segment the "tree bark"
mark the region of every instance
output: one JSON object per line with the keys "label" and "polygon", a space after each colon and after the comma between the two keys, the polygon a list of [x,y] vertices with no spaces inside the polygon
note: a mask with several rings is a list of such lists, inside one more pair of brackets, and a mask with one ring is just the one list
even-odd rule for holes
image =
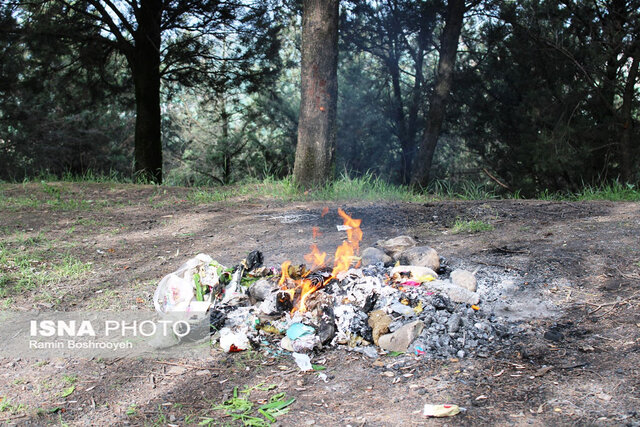
{"label": "tree bark", "polygon": [[162,0],[142,0],[137,14],[138,26],[134,36],[135,42],[133,57],[129,59],[131,66],[135,89],[136,109],[134,173],[136,177],[151,181],[158,184],[162,182],[162,150],[161,127],[160,88],[160,48],[161,38],[160,21],[162,10]]}
{"label": "tree bark", "polygon": [[294,168],[294,178],[299,186],[306,188],[325,183],[331,176],[332,172],[336,135],[337,83],[338,31],[339,0],[303,0],[302,38],[301,91],[300,116],[298,126],[298,140]]}
{"label": "tree bark", "polygon": [[450,0],[448,4],[446,21],[442,36],[437,78],[434,91],[431,96],[425,131],[413,166],[412,187],[427,187],[429,176],[435,151],[445,114],[448,99],[452,84],[453,74],[457,53],[458,41],[461,31],[465,9],[465,0]]}

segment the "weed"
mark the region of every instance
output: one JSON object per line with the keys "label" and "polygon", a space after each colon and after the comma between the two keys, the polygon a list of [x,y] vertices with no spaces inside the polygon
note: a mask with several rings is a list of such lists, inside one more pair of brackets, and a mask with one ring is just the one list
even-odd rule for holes
{"label": "weed", "polygon": [[126,411],[126,415],[131,416],[135,416],[137,413],[137,406],[134,404],[133,404],[129,406],[129,407]]}
{"label": "weed", "polygon": [[616,180],[613,182],[596,186],[585,185],[581,191],[571,196],[570,199],[581,200],[599,200],[622,201],[640,201],[640,188],[638,188],[633,184],[628,183],[624,184]]}
{"label": "weed", "polygon": [[59,414],[59,419],[60,427],[70,427],[68,423],[65,422],[62,418],[62,414]]}
{"label": "weed", "polygon": [[71,386],[66,388],[62,391],[60,392],[59,396],[63,398],[65,398],[71,395],[75,390],[75,385],[71,385]]}
{"label": "weed", "polygon": [[[290,405],[295,402],[295,398],[291,398],[287,399],[286,393],[282,392],[270,396],[267,403],[255,408],[255,404],[249,399],[251,391],[256,389],[266,391],[274,389],[276,386],[268,386],[260,385],[245,389],[240,392],[235,386],[232,398],[220,404],[211,406],[213,410],[224,411],[226,415],[237,421],[241,421],[244,425],[248,425],[262,427],[266,427],[277,421],[277,418],[288,413]],[[205,417],[201,417],[202,421],[198,425],[210,425],[216,421],[216,418]],[[240,393],[247,395],[241,397]]]}
{"label": "weed", "polygon": [[163,410],[162,405],[158,405],[158,414],[152,425],[155,426],[163,426],[167,424],[167,418]]}
{"label": "weed", "polygon": [[45,257],[43,252],[33,251],[26,251],[15,249],[8,249],[4,243],[0,242],[0,297],[4,297],[10,294],[41,288],[46,285],[59,283],[64,280],[78,279],[85,276],[91,269],[91,263],[85,263],[67,254],[61,256],[56,254],[51,258]]}
{"label": "weed", "polygon": [[494,229],[493,225],[477,220],[463,220],[457,219],[452,228],[452,233],[455,234],[464,232],[471,233],[475,233],[487,231],[490,231]]}
{"label": "weed", "polygon": [[77,376],[75,375],[63,375],[63,381],[69,384],[75,384],[77,381]]}
{"label": "weed", "polygon": [[455,185],[449,181],[441,180],[435,180],[427,188],[427,192],[437,198],[442,199],[451,199],[474,200],[493,199],[497,198],[497,195],[483,184],[475,183],[471,181],[464,181]]}
{"label": "weed", "polygon": [[10,398],[2,398],[0,401],[0,412],[5,412],[16,413],[21,412],[27,409],[27,406],[23,404],[13,404]]}

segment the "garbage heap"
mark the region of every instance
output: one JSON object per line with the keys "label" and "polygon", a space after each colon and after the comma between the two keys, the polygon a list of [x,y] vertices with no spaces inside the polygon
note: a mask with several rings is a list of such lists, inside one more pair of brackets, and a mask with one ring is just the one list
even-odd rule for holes
{"label": "garbage heap", "polygon": [[377,243],[360,254],[359,243],[362,238],[359,221],[338,210],[345,223],[338,229],[346,231],[347,237],[336,251],[332,262],[314,245],[305,257],[306,265],[293,265],[287,260],[279,267],[264,267],[262,254],[255,250],[233,268],[227,268],[206,255],[200,254],[161,280],[154,296],[155,309],[162,314],[180,311],[200,313],[199,319],[205,318],[213,342],[227,352],[262,349],[273,354],[285,351],[306,354],[340,346],[374,357],[387,352],[403,353],[408,352],[428,358],[487,356],[506,333],[491,313],[484,310],[477,292],[474,274],[463,270],[450,271],[433,248],[418,245],[410,236],[401,236]]}

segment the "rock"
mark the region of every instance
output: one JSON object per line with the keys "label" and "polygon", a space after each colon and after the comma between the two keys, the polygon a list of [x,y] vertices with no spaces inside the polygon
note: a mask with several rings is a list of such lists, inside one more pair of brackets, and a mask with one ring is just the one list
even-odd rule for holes
{"label": "rock", "polygon": [[438,276],[436,272],[431,269],[427,267],[422,266],[406,265],[401,265],[393,268],[390,272],[391,276],[402,273],[408,274],[411,279],[417,279],[426,276],[431,276],[436,280]]}
{"label": "rock", "polygon": [[477,282],[475,276],[471,272],[464,270],[454,270],[450,276],[453,284],[459,287],[464,288],[472,292],[476,292],[477,288]]}
{"label": "rock", "polygon": [[417,246],[405,250],[400,253],[397,259],[403,264],[427,267],[436,272],[440,267],[440,260],[436,251],[430,247],[426,246]]}
{"label": "rock", "polygon": [[477,293],[469,291],[468,289],[456,286],[448,280],[436,280],[423,285],[433,290],[446,294],[452,302],[461,303],[472,305],[477,305],[480,300]]}
{"label": "rock", "polygon": [[378,353],[375,347],[373,346],[367,346],[362,348],[362,353],[368,357],[374,359],[378,358]]}
{"label": "rock", "polygon": [[249,288],[249,294],[254,300],[259,301],[263,301],[267,299],[273,291],[277,289],[277,287],[266,279],[260,279],[253,283]]}
{"label": "rock", "polygon": [[451,334],[455,333],[459,330],[461,322],[461,317],[458,313],[454,313],[449,319],[447,323],[447,328],[449,333]]}
{"label": "rock", "polygon": [[366,266],[376,264],[381,262],[385,265],[390,265],[393,261],[391,257],[381,250],[377,248],[372,247],[368,247],[362,251],[361,256],[361,262],[362,266]]}
{"label": "rock", "polygon": [[395,258],[403,251],[417,245],[414,239],[409,236],[403,235],[385,241],[381,240],[377,241],[375,245],[379,247],[392,257]]}
{"label": "rock", "polygon": [[383,349],[389,351],[406,352],[408,348],[415,338],[420,335],[424,327],[423,321],[416,321],[405,325],[397,330],[393,333],[380,336],[377,344]]}
{"label": "rock", "polygon": [[383,310],[377,310],[370,313],[368,320],[368,324],[373,330],[372,334],[374,344],[378,345],[379,338],[380,336],[389,332],[389,326],[392,321],[391,317],[386,314]]}

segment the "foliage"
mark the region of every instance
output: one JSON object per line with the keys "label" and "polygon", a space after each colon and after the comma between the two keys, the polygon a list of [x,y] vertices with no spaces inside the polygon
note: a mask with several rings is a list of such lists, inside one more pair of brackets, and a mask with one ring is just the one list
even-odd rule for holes
{"label": "foliage", "polygon": [[494,229],[493,225],[477,220],[465,220],[457,219],[452,228],[452,234],[465,233],[476,233],[481,232],[490,231]]}
{"label": "foliage", "polygon": [[[341,2],[338,124],[334,183],[300,194],[291,178],[296,143],[299,101],[301,12],[299,2],[259,0],[239,4],[212,2],[167,2],[161,54],[163,83],[161,91],[165,184],[197,187],[188,197],[194,203],[224,201],[238,197],[274,197],[284,200],[350,199],[422,201],[430,197],[474,199],[501,197],[539,197],[556,200],[637,200],[640,171],[638,76],[632,72],[640,59],[640,0],[598,2],[527,0],[520,2],[470,1],[459,46],[451,98],[431,172],[432,182],[423,192],[413,192],[402,186],[413,167],[416,143],[423,136],[429,96],[433,89],[446,2],[406,0],[383,2],[348,0]],[[48,181],[133,182],[135,94],[130,64],[114,33],[96,25],[103,19],[91,6],[104,0],[25,2],[14,0],[0,3],[0,179],[11,181]],[[12,210],[48,203],[55,209],[84,209],[88,204],[51,193],[43,197],[3,198]],[[115,23],[127,43],[134,41],[126,23],[134,19],[128,2],[116,2],[125,14]],[[177,9],[179,5],[192,5],[193,9]]]}

